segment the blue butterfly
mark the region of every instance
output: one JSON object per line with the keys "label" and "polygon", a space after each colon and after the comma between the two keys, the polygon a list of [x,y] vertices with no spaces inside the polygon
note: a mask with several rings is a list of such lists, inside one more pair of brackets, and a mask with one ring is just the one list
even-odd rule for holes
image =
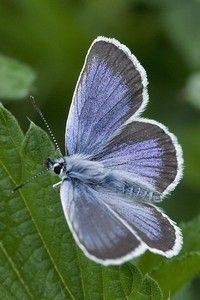
{"label": "blue butterfly", "polygon": [[47,158],[47,168],[60,176],[61,181],[55,185],[60,185],[60,193],[63,210],[70,229],[78,245],[89,258],[104,265],[120,264],[142,254],[146,250],[168,257],[176,256],[181,249],[182,241],[181,231],[172,220],[154,205],[176,187],[182,175],[183,163],[182,150],[175,136],[163,125],[155,121],[140,117],[148,102],[147,79],[145,70],[128,48],[115,39],[98,37],[93,42],[87,54],[84,65],[78,80],[75,90],[66,126],[65,142],[66,156],[54,160]]}

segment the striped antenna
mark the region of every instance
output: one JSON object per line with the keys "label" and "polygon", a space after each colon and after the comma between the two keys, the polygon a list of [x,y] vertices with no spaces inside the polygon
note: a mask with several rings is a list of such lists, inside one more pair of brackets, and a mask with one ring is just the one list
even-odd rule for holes
{"label": "striped antenna", "polygon": [[45,170],[43,170],[36,174],[30,177],[29,179],[22,183],[18,185],[14,188],[13,188],[11,192],[13,193],[17,191],[18,190],[31,182],[48,171],[47,170],[46,168]]}
{"label": "striped antenna", "polygon": [[33,96],[30,96],[30,99],[32,103],[34,108],[40,116],[44,123],[51,138],[55,145],[56,149],[56,151],[58,151],[61,157],[62,155],[60,148],[56,139],[52,131],[43,114],[40,109],[36,103],[36,102]]}

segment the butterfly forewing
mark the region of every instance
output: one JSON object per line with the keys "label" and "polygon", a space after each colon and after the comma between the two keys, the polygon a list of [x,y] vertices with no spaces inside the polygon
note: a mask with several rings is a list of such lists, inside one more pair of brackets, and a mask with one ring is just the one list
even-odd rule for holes
{"label": "butterfly forewing", "polygon": [[88,154],[92,154],[102,147],[111,135],[128,119],[134,114],[138,114],[143,109],[147,102],[148,98],[146,87],[147,83],[146,75],[145,71],[134,56],[130,53],[129,49],[114,39],[100,38],[95,39],[89,50],[80,76],[75,90],[66,129],[66,146],[69,154],[79,153]]}

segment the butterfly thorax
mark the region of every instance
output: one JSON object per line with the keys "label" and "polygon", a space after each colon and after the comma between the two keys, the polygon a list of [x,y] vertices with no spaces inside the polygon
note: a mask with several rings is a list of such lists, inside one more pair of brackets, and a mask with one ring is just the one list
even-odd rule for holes
{"label": "butterfly thorax", "polygon": [[70,155],[72,156],[67,156],[56,159],[55,160],[47,159],[47,167],[48,169],[53,171],[56,175],[59,175],[62,180],[69,179],[76,179],[81,181],[85,183],[93,184],[100,183],[104,181],[106,176],[109,171],[105,169],[102,163],[94,161],[92,161],[82,156],[78,155]]}

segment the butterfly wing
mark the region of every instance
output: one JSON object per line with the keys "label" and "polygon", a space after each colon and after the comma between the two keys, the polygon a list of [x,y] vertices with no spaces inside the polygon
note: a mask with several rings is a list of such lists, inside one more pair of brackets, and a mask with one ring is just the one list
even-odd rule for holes
{"label": "butterfly wing", "polygon": [[118,171],[119,175],[124,172],[131,176],[134,182],[139,183],[142,185],[148,184],[148,187],[152,187],[152,190],[165,195],[175,188],[182,175],[182,165],[183,163],[181,146],[179,145],[175,136],[171,133],[168,130],[165,126],[155,121],[141,118],[133,121],[123,126],[119,132],[110,139],[110,140],[98,154],[94,155],[92,159],[102,162],[106,168]]}
{"label": "butterfly wing", "polygon": [[138,115],[144,108],[148,100],[148,96],[146,87],[147,83],[146,73],[134,55],[132,55],[129,49],[116,40],[102,37],[98,37],[92,44],[89,50],[75,90],[72,102],[66,127],[66,148],[69,155],[76,153],[88,154],[92,154],[104,144],[112,134],[117,129],[128,119],[133,115]]}
{"label": "butterfly wing", "polygon": [[61,190],[61,197],[63,209],[70,228],[77,243],[86,255],[91,259],[104,265],[115,264],[120,264],[141,254],[147,249],[153,252],[169,257],[177,254],[181,247],[181,235],[177,226],[165,215],[155,207],[148,204],[137,204],[131,201],[126,200],[114,194],[109,194],[106,190],[99,188],[96,190],[84,184],[76,184],[66,180],[62,183]]}
{"label": "butterfly wing", "polygon": [[77,184],[65,180],[61,186],[61,199],[64,212],[66,219],[76,241],[87,257],[104,265],[115,264],[119,264],[143,253],[146,248],[144,244],[140,239],[136,237],[134,233],[129,226],[124,223],[109,210],[102,200],[106,196],[101,194],[84,184]]}
{"label": "butterfly wing", "polygon": [[160,210],[156,207],[150,204],[146,203],[138,203],[119,197],[117,197],[114,195],[110,197],[108,196],[104,197],[104,202],[106,203],[110,210],[114,212],[120,219],[125,221],[136,234],[145,244],[150,251],[167,257],[171,257],[177,255],[181,249],[182,243],[182,237],[180,229],[176,225],[171,219]]}

